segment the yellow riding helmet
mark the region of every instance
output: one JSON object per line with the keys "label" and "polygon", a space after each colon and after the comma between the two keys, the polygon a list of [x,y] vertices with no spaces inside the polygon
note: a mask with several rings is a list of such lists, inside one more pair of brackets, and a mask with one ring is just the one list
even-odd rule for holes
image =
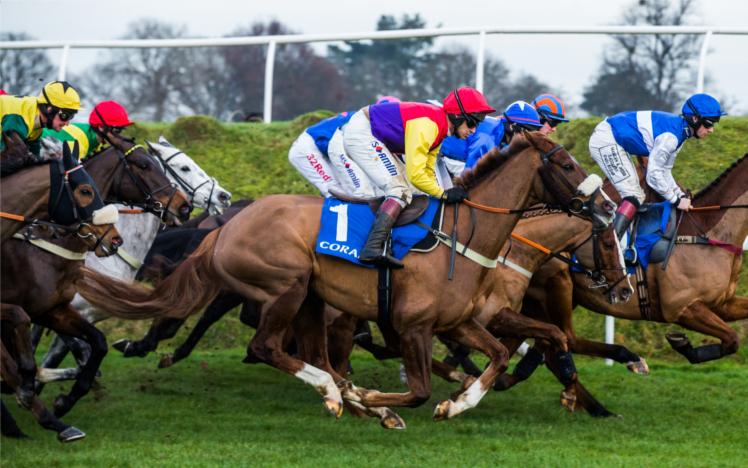
{"label": "yellow riding helmet", "polygon": [[75,88],[66,81],[53,81],[45,85],[37,98],[38,104],[48,104],[61,109],[66,109],[78,111],[81,108],[80,97]]}

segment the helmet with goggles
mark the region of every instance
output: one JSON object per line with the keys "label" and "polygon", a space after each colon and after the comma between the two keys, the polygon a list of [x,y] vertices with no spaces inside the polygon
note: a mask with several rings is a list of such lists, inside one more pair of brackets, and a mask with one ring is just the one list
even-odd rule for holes
{"label": "helmet with goggles", "polygon": [[562,122],[568,122],[565,113],[565,106],[563,101],[558,97],[550,93],[546,93],[538,96],[533,100],[532,104],[540,116],[542,124],[547,122],[552,128]]}
{"label": "helmet with goggles", "polygon": [[111,100],[98,103],[93,109],[89,117],[89,124],[93,127],[98,129],[107,128],[121,128],[134,124],[130,120],[126,109],[116,101]]}
{"label": "helmet with goggles", "polygon": [[452,91],[443,100],[443,108],[454,125],[459,125],[463,122],[467,123],[469,127],[473,128],[485,118],[486,114],[495,112],[495,109],[489,106],[483,94],[475,88],[467,87],[462,87]]}
{"label": "helmet with goggles", "polygon": [[703,93],[693,95],[686,100],[681,109],[682,114],[693,128],[698,128],[701,124],[708,128],[714,126],[726,112],[722,111],[720,104],[715,98],[710,95]]}
{"label": "helmet with goggles", "polygon": [[519,100],[510,104],[505,110],[503,115],[511,127],[519,128],[531,131],[538,131],[543,125],[540,120],[540,116],[534,107],[530,104],[524,101]]}

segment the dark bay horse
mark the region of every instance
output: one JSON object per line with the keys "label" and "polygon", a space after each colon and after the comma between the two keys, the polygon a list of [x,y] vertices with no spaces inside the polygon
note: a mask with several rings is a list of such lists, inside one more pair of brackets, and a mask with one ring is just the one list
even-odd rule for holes
{"label": "dark bay horse", "polygon": [[[137,318],[160,316],[183,317],[199,310],[226,288],[262,305],[261,323],[250,345],[252,353],[261,360],[314,386],[322,395],[328,411],[340,417],[344,400],[374,412],[386,406],[418,406],[430,397],[431,341],[434,333],[445,333],[449,338],[484,352],[491,360],[483,375],[463,393],[436,406],[435,419],[450,418],[477,404],[492,385],[496,376],[506,368],[507,350],[473,319],[476,299],[484,296],[493,284],[486,268],[461,256],[457,257],[455,281],[446,281],[450,250],[441,246],[427,255],[407,256],[405,270],[394,271],[393,326],[400,336],[410,391],[398,395],[359,388],[347,381],[340,390],[335,381],[342,381],[328,362],[324,327],[322,302],[364,319],[377,319],[376,273],[314,252],[322,202],[318,197],[270,196],[252,204],[220,229],[209,234],[195,253],[154,290],[140,286],[115,282],[87,269],[78,284],[79,292],[93,304],[105,306],[115,314]],[[518,208],[541,202],[559,202],[567,208],[575,197],[588,201],[600,186],[590,184],[586,173],[563,148],[543,136],[527,133],[502,154],[495,150],[455,182],[468,188],[472,200],[482,205]],[[483,210],[475,214],[476,221],[471,248],[493,259],[519,219],[519,214],[496,215]],[[451,219],[455,209],[462,213],[456,226],[457,238],[467,239],[472,231],[468,206],[447,207],[446,219]],[[293,326],[301,354],[307,361],[293,357],[283,349],[284,339]],[[402,421],[393,412],[386,426],[403,427]],[[448,220],[444,229],[450,233],[452,226]]]}
{"label": "dark bay horse", "polygon": [[[2,242],[2,290],[3,304],[23,309],[34,323],[51,329],[60,334],[81,338],[92,347],[91,357],[81,370],[69,394],[58,396],[55,402],[55,415],[63,415],[88,391],[107,348],[103,334],[80,316],[69,304],[75,293],[74,285],[83,259],[72,259],[42,250],[25,241],[11,238]],[[113,147],[87,160],[83,165],[100,189],[102,196],[141,205],[172,222],[178,222],[178,218],[188,216],[190,207],[185,195],[173,187],[155,160],[141,147],[125,139],[113,139]],[[48,198],[49,188],[36,179],[47,178],[38,167],[19,172],[11,178],[22,178],[24,188],[33,187],[37,196],[44,201]],[[47,241],[75,252],[85,252],[86,244],[76,237],[56,237],[52,235]],[[34,206],[45,205],[38,201],[28,203]],[[25,211],[34,214],[39,208]]]}

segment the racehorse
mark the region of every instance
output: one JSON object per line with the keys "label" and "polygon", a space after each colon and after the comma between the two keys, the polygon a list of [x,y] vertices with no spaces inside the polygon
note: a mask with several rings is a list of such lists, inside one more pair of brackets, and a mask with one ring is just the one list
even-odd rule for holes
{"label": "racehorse", "polygon": [[[94,179],[77,163],[77,144],[73,154],[67,145],[61,159],[48,164],[28,167],[4,179],[3,201],[10,200],[3,207],[3,218],[21,224],[25,233],[19,237],[47,249],[60,249],[59,243],[75,250],[64,250],[61,255],[83,256],[81,251],[90,250],[101,256],[112,254],[122,242],[113,224],[116,220],[117,210],[112,205],[105,206],[96,188]],[[3,391],[12,391],[21,405],[32,411],[40,425],[58,433],[59,441],[71,441],[85,437],[84,432],[58,421],[34,394],[33,387],[36,370],[29,331],[30,320],[24,309],[5,294],[6,287],[14,278],[6,278],[6,271],[13,262],[13,256],[18,255],[17,251],[10,252],[4,247],[17,242],[13,237],[2,243],[4,260],[2,264],[3,282],[2,323],[1,375],[3,382]],[[23,208],[10,202],[23,198],[20,194],[24,190],[33,191],[36,195],[48,199],[48,215],[54,222],[17,215]],[[23,436],[7,408],[2,406],[3,434],[18,437]],[[35,213],[34,209],[26,208],[26,213]],[[54,238],[54,244],[43,238]]]}
{"label": "racehorse", "polygon": [[[377,318],[376,272],[313,252],[323,201],[317,197],[279,195],[267,197],[250,205],[221,228],[209,234],[196,251],[153,291],[143,286],[110,281],[98,273],[85,268],[82,280],[78,282],[79,292],[91,302],[132,318],[160,316],[184,317],[201,309],[225,287],[261,304],[261,320],[249,350],[261,360],[316,387],[329,411],[338,417],[342,414],[343,398],[371,412],[384,411],[391,413],[380,419],[385,427],[405,427],[401,419],[384,406],[418,406],[430,397],[431,341],[435,332],[486,353],[491,361],[481,377],[463,393],[436,406],[435,419],[450,418],[477,404],[507,365],[507,350],[473,319],[476,300],[484,296],[493,283],[486,268],[462,256],[455,258],[455,280],[446,281],[450,249],[440,247],[425,255],[410,255],[405,260],[406,268],[393,272],[392,326],[400,335],[409,391],[400,395],[357,388],[335,373],[328,362],[322,302],[369,321]],[[446,207],[446,219],[454,216],[457,223],[446,221],[446,233],[454,226],[456,238],[467,239],[472,230],[472,248],[487,258],[495,258],[520,216],[503,209],[501,217],[491,213],[490,206],[501,205],[519,208],[546,201],[560,203],[566,208],[599,198],[593,209],[608,215],[596,184],[564,149],[544,136],[527,133],[512,144],[506,152],[490,151],[475,168],[456,180],[483,210],[475,214],[475,226],[470,221],[468,205]],[[291,356],[283,349],[284,338],[293,326],[303,360]],[[334,382],[340,381],[343,393]]]}
{"label": "racehorse", "polygon": [[[650,316],[645,316],[640,305],[643,301],[638,290],[635,299],[625,304],[608,305],[579,287],[577,276],[569,273],[567,267],[551,261],[542,268],[543,274],[540,281],[530,287],[526,302],[532,302],[566,333],[572,350],[577,353],[608,358],[625,363],[635,373],[646,374],[649,370],[646,365],[633,365],[639,357],[622,346],[601,343],[577,337],[573,328],[572,314],[576,305],[581,305],[592,311],[630,320],[647,320],[665,323],[675,323],[685,328],[718,338],[721,344],[709,344],[694,348],[683,334],[668,334],[668,340],[675,350],[682,354],[693,364],[721,358],[737,351],[739,343],[738,334],[726,323],[748,318],[748,298],[736,296],[736,285],[742,262],[740,246],[748,233],[748,199],[745,181],[748,176],[748,154],[733,164],[693,198],[694,209],[683,216],[677,236],[703,236],[704,244],[676,244],[666,269],[660,264],[650,264],[646,271],[648,282],[646,289],[650,308]],[[511,386],[526,378],[507,377],[506,386]]]}
{"label": "racehorse", "polygon": [[[41,249],[23,240],[9,239],[2,242],[2,296],[4,302],[23,309],[31,318],[33,322],[51,329],[56,332],[82,338],[91,346],[91,357],[79,373],[69,395],[59,395],[54,404],[56,416],[64,415],[89,389],[101,361],[107,350],[104,335],[80,316],[70,304],[74,294],[73,282],[77,277],[83,256],[57,255]],[[183,193],[173,187],[156,162],[142,147],[122,138],[116,137],[111,139],[113,146],[84,162],[83,166],[95,181],[105,199],[110,196],[122,201],[141,205],[165,218],[169,222],[178,222],[177,217],[188,217],[191,208]],[[44,177],[43,169],[32,168],[13,175],[13,179],[24,177],[22,187],[37,187],[42,184],[37,180]],[[52,243],[61,245],[71,251],[80,253],[86,250],[78,239],[50,238]],[[36,196],[45,201],[48,197],[49,187],[43,190],[36,190]],[[45,205],[38,200],[28,205]],[[24,176],[28,172],[36,176]]]}
{"label": "racehorse", "polygon": [[[202,168],[190,157],[170,144],[162,135],[157,143],[146,141],[149,151],[156,159],[171,182],[184,192],[194,207],[204,209],[206,213],[219,215],[231,205],[231,194],[218,184],[215,178],[208,176]],[[86,256],[86,266],[123,280],[132,280],[141,266],[159,231],[161,223],[158,217],[146,212],[133,212],[121,206],[124,213],[115,225],[124,238],[124,243],[120,248],[117,255],[101,259],[90,255]],[[90,352],[80,340],[57,336],[53,340],[42,362],[43,368],[55,368],[61,363],[70,347],[80,359],[79,365],[84,365],[85,358]],[[92,306],[77,293],[71,304],[89,322],[96,323],[109,317],[106,311]],[[42,391],[43,385],[39,384],[36,392]]]}

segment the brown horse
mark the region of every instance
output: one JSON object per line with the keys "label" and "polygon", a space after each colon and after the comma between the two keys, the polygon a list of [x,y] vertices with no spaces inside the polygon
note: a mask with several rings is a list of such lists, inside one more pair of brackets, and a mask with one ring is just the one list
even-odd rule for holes
{"label": "brown horse", "polygon": [[[249,348],[257,358],[314,386],[322,395],[329,411],[338,417],[342,412],[343,398],[364,408],[374,409],[389,406],[418,406],[430,397],[431,341],[435,332],[484,352],[492,360],[483,375],[464,394],[439,404],[434,418],[441,419],[453,416],[477,404],[506,366],[506,349],[472,318],[476,300],[484,296],[493,285],[488,269],[462,256],[457,257],[455,281],[446,281],[451,249],[440,247],[426,255],[407,256],[405,269],[393,272],[393,326],[400,336],[410,391],[400,394],[382,393],[342,383],[343,397],[335,382],[343,379],[331,369],[327,356],[325,329],[322,318],[323,302],[361,318],[374,321],[377,316],[376,272],[327,256],[314,254],[322,203],[318,197],[282,196],[267,197],[249,206],[220,229],[209,234],[195,253],[153,291],[142,286],[112,282],[96,272],[84,270],[83,280],[78,282],[79,292],[88,300],[118,315],[135,317],[184,316],[198,311],[225,287],[263,305],[261,321]],[[505,153],[489,152],[476,167],[455,181],[468,189],[472,200],[481,204],[518,208],[545,201],[560,202],[567,207],[577,195],[587,199],[599,186],[590,186],[586,173],[564,149],[541,135],[528,134],[514,142]],[[451,219],[455,209],[461,214],[456,229],[458,238],[467,239],[474,227],[471,248],[488,258],[496,258],[503,243],[518,220],[519,214],[496,215],[485,211],[475,213],[476,225],[471,227],[469,207],[457,205],[446,208],[446,219]],[[314,356],[314,365],[289,355],[282,346],[292,326],[299,341],[300,355]],[[402,421],[393,413],[384,424],[403,428]],[[453,225],[448,221],[445,228],[449,233]],[[576,193],[579,186],[585,187],[582,194]]]}
{"label": "brown horse", "polygon": [[[562,328],[567,335],[571,349],[577,353],[608,358],[625,364],[635,373],[646,374],[649,369],[643,360],[622,346],[600,343],[576,336],[573,328],[572,313],[577,303],[597,312],[631,320],[647,320],[678,324],[685,328],[718,338],[721,344],[710,344],[693,348],[683,334],[669,334],[668,341],[693,364],[720,358],[738,351],[738,334],[726,323],[748,318],[748,299],[735,295],[738,276],[742,262],[742,256],[736,253],[748,233],[748,198],[745,181],[748,176],[748,154],[736,162],[693,198],[696,209],[686,214],[678,232],[681,236],[700,235],[736,247],[730,250],[714,245],[677,244],[666,271],[658,264],[650,264],[647,270],[648,284],[647,292],[651,302],[652,315],[648,318],[642,315],[639,295],[627,304],[607,305],[580,287],[579,278],[569,272],[565,265],[555,262],[545,265],[529,290],[525,301],[548,314],[548,319]],[[522,379],[512,378],[508,385],[513,385]]]}
{"label": "brown horse", "polygon": [[[79,315],[69,304],[75,293],[73,285],[82,262],[44,251],[25,241],[11,238],[2,242],[2,303],[21,308],[30,316],[33,322],[63,334],[81,338],[92,346],[91,358],[81,370],[69,395],[59,395],[55,402],[55,413],[62,416],[89,390],[97,369],[107,350],[105,338],[99,331]],[[143,148],[123,139],[114,139],[115,146],[87,160],[84,165],[105,198],[111,197],[130,203],[140,204],[173,222],[189,214],[190,206],[185,195],[173,188],[158,164]],[[4,180],[4,188],[10,192],[12,188],[21,189],[18,195],[4,196],[2,202],[23,199],[34,208],[24,208],[16,203],[13,209],[31,215],[38,215],[49,197],[49,179],[46,168],[40,166],[24,170]],[[36,230],[38,234],[50,242],[73,252],[83,253],[90,248],[91,240],[73,236],[58,237],[52,232]],[[39,199],[33,201],[22,188],[33,191]]]}

